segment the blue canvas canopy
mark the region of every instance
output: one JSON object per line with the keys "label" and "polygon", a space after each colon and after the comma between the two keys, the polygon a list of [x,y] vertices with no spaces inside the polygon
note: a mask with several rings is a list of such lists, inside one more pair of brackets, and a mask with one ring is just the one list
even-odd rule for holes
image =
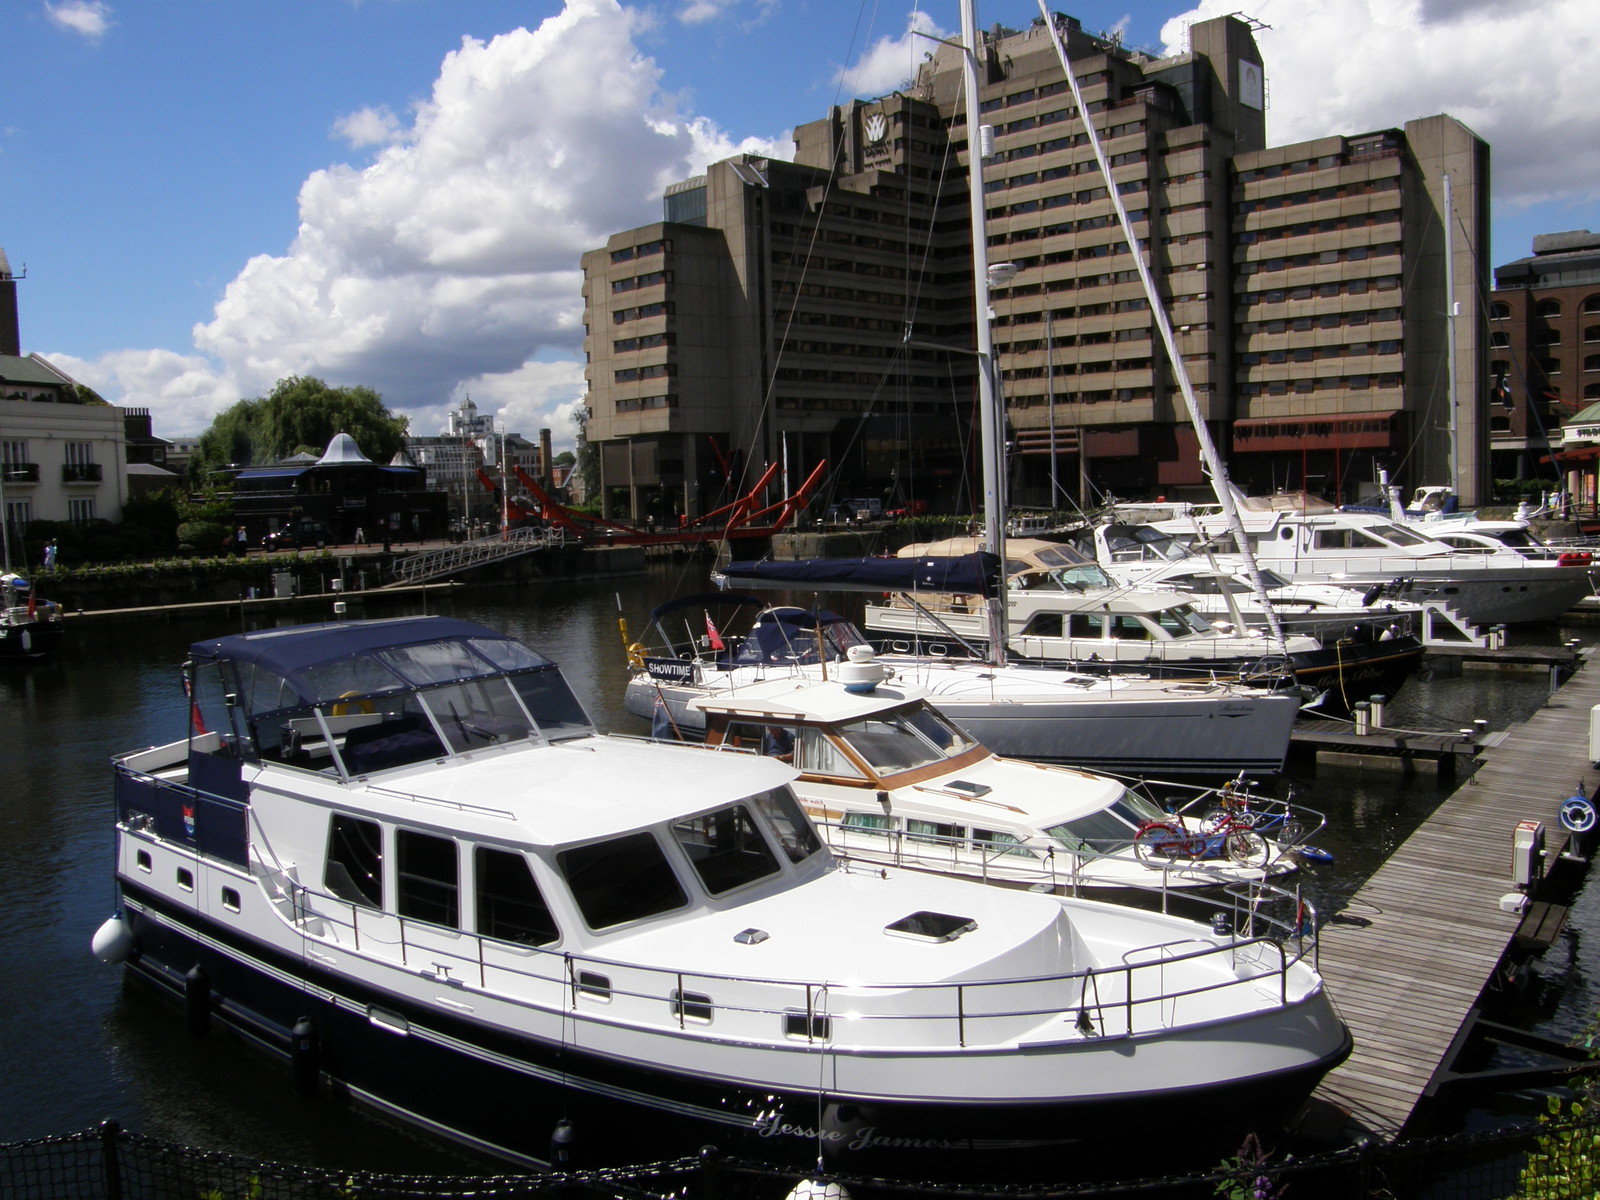
{"label": "blue canvas canopy", "polygon": [[717,573],[725,580],[747,587],[780,588],[811,588],[819,590],[883,592],[928,592],[988,596],[997,595],[1002,582],[1000,558],[987,552],[978,552],[954,557],[926,556],[914,558],[821,558],[787,562],[765,561],[731,562]]}

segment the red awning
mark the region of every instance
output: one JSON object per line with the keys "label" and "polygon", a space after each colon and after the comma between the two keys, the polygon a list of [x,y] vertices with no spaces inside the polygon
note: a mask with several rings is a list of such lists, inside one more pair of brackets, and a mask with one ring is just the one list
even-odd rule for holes
{"label": "red awning", "polygon": [[1600,446],[1589,446],[1566,450],[1556,451],[1548,455],[1541,456],[1540,462],[1545,463],[1558,462],[1565,463],[1594,460],[1600,453]]}

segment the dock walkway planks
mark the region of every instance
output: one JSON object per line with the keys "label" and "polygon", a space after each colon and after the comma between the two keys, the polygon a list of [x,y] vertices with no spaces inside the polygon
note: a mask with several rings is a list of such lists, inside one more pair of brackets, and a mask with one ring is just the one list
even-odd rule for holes
{"label": "dock walkway planks", "polygon": [[1320,965],[1330,991],[1354,1037],[1351,1057],[1324,1079],[1314,1097],[1347,1113],[1354,1129],[1387,1140],[1398,1136],[1520,926],[1523,917],[1500,909],[1500,896],[1512,891],[1513,831],[1522,819],[1543,821],[1548,851],[1564,840],[1555,813],[1580,782],[1593,797],[1600,774],[1588,758],[1590,710],[1600,702],[1600,665],[1578,670],[1525,724],[1512,728],[1498,745],[1485,747],[1482,765],[1383,865],[1322,931]]}

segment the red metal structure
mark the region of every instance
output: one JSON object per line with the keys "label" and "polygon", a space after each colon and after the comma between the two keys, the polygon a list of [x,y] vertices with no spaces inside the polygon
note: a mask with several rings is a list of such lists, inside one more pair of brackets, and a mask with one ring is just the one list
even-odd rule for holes
{"label": "red metal structure", "polygon": [[[661,545],[771,536],[782,531],[809,503],[825,472],[825,461],[818,464],[794,494],[774,504],[761,506],[759,498],[777,472],[776,464],[769,466],[750,491],[735,501],[691,520],[680,516],[677,528],[656,532],[576,511],[554,500],[539,484],[519,467],[513,468],[516,477],[534,503],[532,509],[505,498],[505,509],[509,520],[543,520],[592,545]],[[480,467],[476,475],[490,494],[498,494],[499,488],[490,475]]]}

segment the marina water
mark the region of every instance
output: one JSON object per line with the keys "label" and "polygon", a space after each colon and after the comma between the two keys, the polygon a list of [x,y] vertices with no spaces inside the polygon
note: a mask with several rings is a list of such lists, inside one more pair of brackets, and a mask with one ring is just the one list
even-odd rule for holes
{"label": "marina water", "polygon": [[[458,1174],[492,1167],[333,1100],[296,1097],[287,1067],[220,1034],[191,1038],[180,1013],[91,958],[88,939],[113,906],[111,754],[182,737],[187,707],[177,671],[191,642],[240,629],[237,612],[228,619],[77,629],[59,659],[0,675],[0,734],[7,771],[0,811],[0,901],[10,968],[0,982],[5,1071],[0,1072],[0,1141],[13,1142],[79,1131],[109,1119],[152,1137],[219,1151],[329,1169]],[[649,608],[675,595],[705,589],[704,569],[659,568],[644,576],[506,589],[470,589],[428,602],[431,609],[501,628],[555,659],[600,727],[621,732],[645,732],[622,708],[626,659],[619,617],[640,637]],[[1364,880],[1457,785],[1428,775],[1325,763],[1296,770],[1278,784],[1330,818],[1317,840],[1334,860],[1308,867],[1299,877],[1325,918],[1360,918],[1352,898]],[[1522,721],[1547,699],[1551,679],[1543,672],[1469,672],[1458,678],[1412,679],[1388,705],[1388,726],[1452,731],[1482,719],[1495,731]],[[1600,897],[1585,889],[1575,901],[1568,931],[1536,969],[1517,1012],[1524,1023],[1556,1038],[1579,1036],[1600,1002],[1585,973],[1584,940],[1600,936]],[[1453,1128],[1494,1123],[1536,1106],[1515,1096],[1439,1114]],[[1600,628],[1579,625],[1534,636],[1600,641]],[[1550,779],[1552,805],[1573,790],[1576,780]],[[626,1132],[576,1131],[579,1137],[620,1137]],[[1511,834],[1506,831],[1509,888]]]}

